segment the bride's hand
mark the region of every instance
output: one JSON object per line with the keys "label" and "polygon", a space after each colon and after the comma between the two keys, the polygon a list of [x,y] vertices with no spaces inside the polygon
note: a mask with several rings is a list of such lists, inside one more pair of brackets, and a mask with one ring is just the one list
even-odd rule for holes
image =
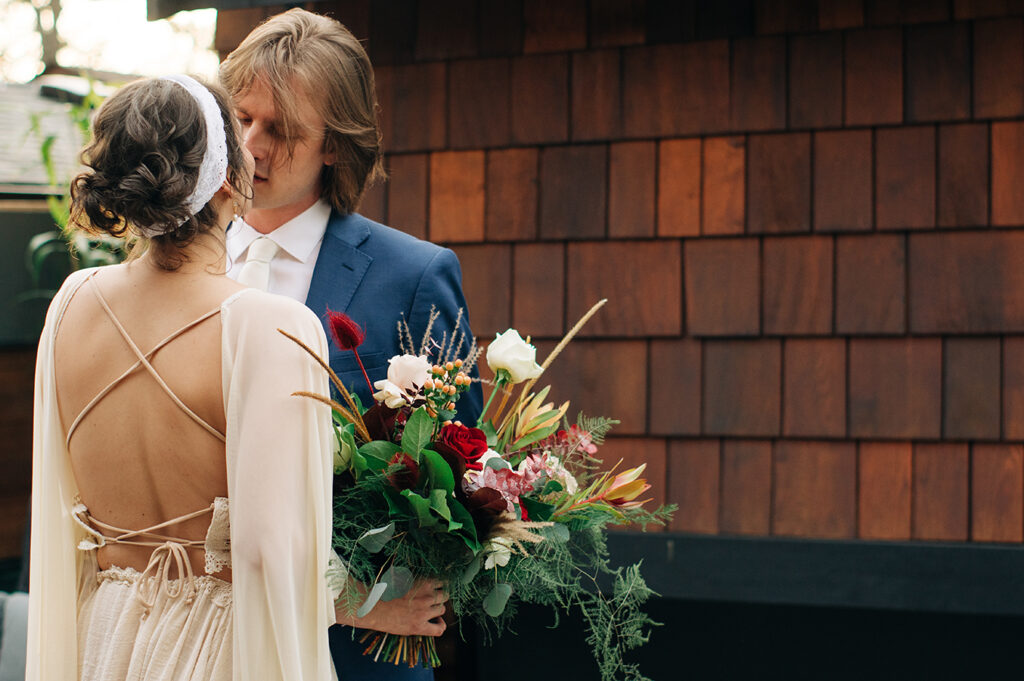
{"label": "bride's hand", "polygon": [[404,596],[390,601],[379,601],[365,617],[356,617],[341,606],[336,606],[337,623],[399,635],[416,635],[439,636],[445,631],[446,625],[442,619],[445,609],[444,603],[448,600],[448,596],[442,589],[443,583],[433,580],[417,580]]}

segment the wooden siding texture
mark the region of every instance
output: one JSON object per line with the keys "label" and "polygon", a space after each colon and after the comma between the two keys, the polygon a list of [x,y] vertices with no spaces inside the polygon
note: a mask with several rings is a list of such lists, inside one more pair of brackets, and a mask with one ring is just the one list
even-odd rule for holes
{"label": "wooden siding texture", "polygon": [[[346,0],[305,5],[336,16],[366,42],[375,67],[390,181],[369,191],[362,208],[367,216],[455,248],[461,259],[473,326],[482,341],[511,324],[535,339],[544,355],[592,301],[608,296],[609,304],[551,369],[551,379],[573,407],[623,420],[604,458],[647,463],[659,497],[681,506],[670,529],[702,533],[907,540],[1022,542],[1024,528],[1024,4],[1018,0],[889,1],[549,0]],[[22,507],[28,483],[30,350],[0,355],[4,401],[4,495]],[[220,11],[216,46],[225,55],[258,22],[281,7]],[[15,545],[2,530],[0,552],[9,556]]]}

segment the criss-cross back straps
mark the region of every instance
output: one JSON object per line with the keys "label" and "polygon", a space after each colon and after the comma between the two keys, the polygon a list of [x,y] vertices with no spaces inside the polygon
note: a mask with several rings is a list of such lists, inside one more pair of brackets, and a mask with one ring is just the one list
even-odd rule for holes
{"label": "criss-cross back straps", "polygon": [[89,278],[91,288],[100,304],[125,341],[139,359],[121,375],[113,381],[86,405],[68,429],[66,441],[68,445],[74,432],[83,419],[95,405],[122,381],[142,366],[149,372],[174,403],[199,425],[212,435],[222,442],[226,441],[225,436],[188,407],[171,389],[151,364],[149,358],[169,343],[207,319],[219,313],[220,307],[213,309],[175,331],[162,340],[147,353],[143,354],[111,309],[96,283],[94,278]]}
{"label": "criss-cross back straps", "polygon": [[[214,511],[215,503],[196,511],[176,517],[155,525],[137,530],[129,530],[105,523],[92,516],[84,504],[77,503],[72,511],[72,515],[77,524],[98,541],[84,540],[78,547],[83,550],[95,549],[110,544],[118,544],[149,547],[159,547],[168,542],[176,543],[187,548],[198,548],[205,546],[205,540],[185,540],[155,532],[168,526],[196,518]],[[110,537],[95,528],[116,534]]]}

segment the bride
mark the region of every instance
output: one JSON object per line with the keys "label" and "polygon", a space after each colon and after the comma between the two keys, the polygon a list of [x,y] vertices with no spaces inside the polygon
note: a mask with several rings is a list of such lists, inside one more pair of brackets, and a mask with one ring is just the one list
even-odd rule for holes
{"label": "bride", "polygon": [[226,227],[235,213],[244,213],[250,195],[254,161],[244,149],[225,92],[183,76],[134,82],[107,99],[95,117],[93,141],[82,154],[89,168],[72,183],[72,217],[90,232],[139,236],[139,246],[126,264],[76,272],[68,278],[51,305],[38,350],[35,392],[29,633],[27,668],[28,681],[226,679],[299,680],[332,678],[327,633],[335,615],[324,579],[330,548],[330,411],[292,392],[328,393],[324,372],[276,329],[283,328],[326,357],[328,347],[318,318],[300,303],[238,285],[224,275]]}

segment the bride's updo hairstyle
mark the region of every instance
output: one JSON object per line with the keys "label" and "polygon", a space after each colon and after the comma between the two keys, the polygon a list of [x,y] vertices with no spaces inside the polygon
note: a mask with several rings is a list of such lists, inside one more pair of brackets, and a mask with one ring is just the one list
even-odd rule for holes
{"label": "bride's updo hairstyle", "polygon": [[[217,213],[209,201],[195,212],[189,204],[200,178],[200,171],[207,149],[207,127],[202,108],[193,94],[179,83],[165,79],[145,79],[128,84],[104,101],[94,118],[92,140],[82,151],[82,162],[90,169],[76,176],[71,184],[71,221],[89,234],[139,237],[132,256],[148,250],[158,267],[174,271],[187,260],[181,249],[192,242],[196,236],[216,226]],[[245,197],[252,196],[241,142],[228,95],[221,87],[202,83],[212,95],[220,111],[227,149],[227,179],[236,192]]]}

